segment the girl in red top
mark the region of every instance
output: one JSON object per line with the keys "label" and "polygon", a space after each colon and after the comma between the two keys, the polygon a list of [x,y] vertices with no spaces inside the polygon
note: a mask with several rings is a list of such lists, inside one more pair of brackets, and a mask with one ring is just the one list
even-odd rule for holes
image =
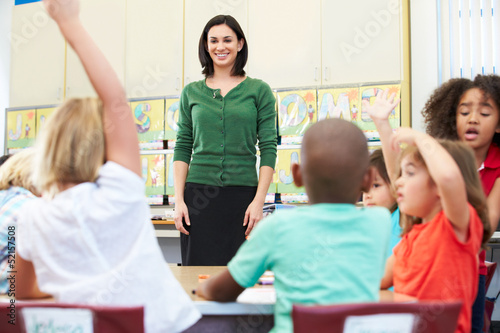
{"label": "girl in red top", "polygon": [[[427,126],[427,132],[434,137],[455,140],[459,139],[464,142],[474,150],[476,164],[487,200],[491,230],[496,230],[500,216],[500,156],[500,108],[500,77],[495,75],[478,75],[473,81],[466,79],[452,79],[436,89],[426,104],[422,113],[424,115]],[[485,264],[485,251],[481,251],[480,256],[480,262],[479,271],[480,275],[477,299],[474,304],[473,313],[472,332],[482,332],[485,297],[485,278],[487,271]]]}
{"label": "girl in red top", "polygon": [[394,248],[394,255],[388,259],[382,289],[394,285],[395,292],[411,295],[423,300],[434,300],[449,301],[458,300],[463,301],[456,332],[470,332],[472,305],[476,297],[478,281],[478,250],[487,240],[487,236],[483,234],[483,229],[489,226],[485,197],[476,170],[472,151],[464,143],[447,141],[440,143],[428,135],[408,128],[401,128],[392,135],[391,143],[396,149],[402,142],[409,145],[401,154],[399,178],[395,182],[398,204],[402,213],[403,235],[401,242]]}
{"label": "girl in red top", "polygon": [[[471,309],[477,293],[478,277],[478,251],[489,236],[489,224],[486,205],[486,201],[476,169],[472,150],[463,143],[447,141],[440,143],[428,135],[408,128],[401,128],[393,133],[387,118],[399,101],[394,101],[394,94],[387,98],[387,91],[378,94],[373,105],[365,101],[363,106],[374,122],[380,135],[384,157],[388,171],[397,193],[397,200],[401,213],[401,224],[403,228],[403,235],[400,242],[394,249],[394,254],[387,260],[386,273],[381,284],[382,289],[394,285],[394,291],[414,296],[423,300],[459,301],[463,302],[456,332],[471,332]],[[405,143],[409,146],[399,155],[399,163],[396,162],[400,143]]]}

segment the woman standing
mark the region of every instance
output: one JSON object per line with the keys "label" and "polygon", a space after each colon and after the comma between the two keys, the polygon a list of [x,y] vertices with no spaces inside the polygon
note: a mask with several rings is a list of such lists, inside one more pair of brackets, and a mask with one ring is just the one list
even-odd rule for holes
{"label": "woman standing", "polygon": [[[179,127],[174,155],[175,217],[176,228],[181,232],[182,265],[226,265],[262,216],[262,209],[275,167],[277,143],[275,99],[269,86],[263,81],[247,77],[244,70],[248,55],[248,48],[244,34],[238,22],[230,15],[217,15],[206,24],[199,41],[199,57],[205,79],[187,85],[183,90],[180,100]],[[261,157],[258,178],[256,170],[256,148],[257,140]]]}

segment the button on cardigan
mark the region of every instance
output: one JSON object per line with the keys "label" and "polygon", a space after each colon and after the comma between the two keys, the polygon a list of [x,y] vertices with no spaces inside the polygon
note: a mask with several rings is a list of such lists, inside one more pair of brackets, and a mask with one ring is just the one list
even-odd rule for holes
{"label": "button on cardigan", "polygon": [[248,77],[223,97],[218,89],[210,89],[203,80],[191,83],[183,89],[180,100],[177,140],[174,152],[174,161],[184,161],[190,165],[186,182],[217,186],[257,186],[258,182],[256,167],[256,145],[258,141],[261,159],[259,167],[266,166],[275,167],[277,148],[277,139],[275,98],[269,86],[263,81]]}

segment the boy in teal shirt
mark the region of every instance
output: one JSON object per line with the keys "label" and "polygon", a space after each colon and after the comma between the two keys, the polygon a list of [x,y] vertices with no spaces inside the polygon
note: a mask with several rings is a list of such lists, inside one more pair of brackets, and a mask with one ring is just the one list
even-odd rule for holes
{"label": "boy in teal shirt", "polygon": [[275,307],[275,325],[272,332],[293,332],[293,327],[290,315],[292,304],[307,304],[311,305],[377,301],[379,297],[379,289],[384,270],[387,246],[390,235],[390,212],[382,207],[358,208],[354,205],[361,191],[370,188],[373,176],[368,164],[369,158],[365,136],[355,125],[341,119],[328,119],[313,125],[304,135],[301,152],[302,164],[293,164],[292,171],[296,186],[305,186],[310,202],[308,206],[276,213],[261,221],[228,265],[228,269],[219,275],[209,279],[196,290],[197,294],[208,299],[218,301],[234,301],[245,288],[252,287],[266,270],[274,271],[277,300]]}

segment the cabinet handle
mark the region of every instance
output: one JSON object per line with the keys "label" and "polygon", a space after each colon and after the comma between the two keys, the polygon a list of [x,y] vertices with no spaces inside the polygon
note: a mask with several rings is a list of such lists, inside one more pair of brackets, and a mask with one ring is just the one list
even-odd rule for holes
{"label": "cabinet handle", "polygon": [[318,67],[315,67],[314,70],[314,81],[318,81]]}
{"label": "cabinet handle", "polygon": [[328,67],[325,67],[324,70],[324,80],[327,81],[328,81]]}

